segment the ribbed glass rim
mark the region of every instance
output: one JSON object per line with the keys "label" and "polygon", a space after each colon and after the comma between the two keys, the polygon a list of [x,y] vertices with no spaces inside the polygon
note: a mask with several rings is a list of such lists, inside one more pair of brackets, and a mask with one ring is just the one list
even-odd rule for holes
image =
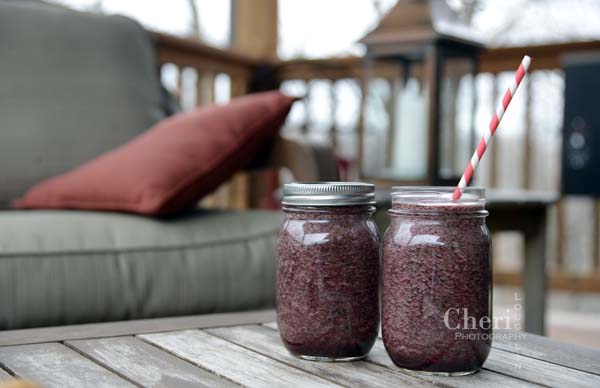
{"label": "ribbed glass rim", "polygon": [[293,182],[284,185],[282,205],[311,206],[342,206],[365,205],[371,205],[375,204],[375,196],[374,192],[375,186],[372,184],[361,182]]}
{"label": "ribbed glass rim", "polygon": [[452,186],[394,186],[391,191],[392,205],[397,204],[409,204],[425,206],[441,206],[445,205],[450,206],[471,206],[482,207],[485,203],[485,189],[480,187],[468,187],[464,189],[461,197],[457,200],[452,200],[452,195],[456,187]]}

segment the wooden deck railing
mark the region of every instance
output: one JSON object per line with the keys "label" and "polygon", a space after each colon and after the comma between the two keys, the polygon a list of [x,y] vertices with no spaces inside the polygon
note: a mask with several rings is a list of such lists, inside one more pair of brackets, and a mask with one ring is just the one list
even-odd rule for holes
{"label": "wooden deck railing", "polygon": [[[259,64],[255,59],[236,52],[211,47],[194,40],[180,38],[160,33],[152,33],[160,66],[170,65],[175,66],[177,73],[177,87],[171,91],[177,98],[182,99],[184,90],[194,90],[192,102],[194,106],[201,106],[215,103],[215,88],[217,77],[224,74],[229,80],[229,98],[242,95],[249,92],[252,79]],[[250,207],[250,187],[251,173],[244,172],[236,174],[229,182],[224,184],[215,192],[204,199],[202,204],[208,207],[223,208],[235,208],[240,209]],[[191,70],[195,77],[185,78],[184,72]],[[189,81],[194,85],[185,85]]]}
{"label": "wooden deck railing", "polygon": [[[562,57],[569,53],[600,49],[600,42],[578,42],[549,45],[488,49],[479,56],[479,76],[492,76],[492,92],[495,97],[505,85],[499,85],[499,74],[514,71],[515,63],[519,63],[525,52],[534,58],[533,71],[557,71],[562,74]],[[553,225],[554,230],[548,231],[557,237],[552,240],[554,245],[548,248],[556,253],[556,261],[549,266],[550,287],[584,292],[589,291],[600,292],[600,248],[598,241],[600,234],[600,202],[594,199],[593,226],[593,262],[587,273],[572,274],[569,270],[569,258],[563,243],[566,238],[565,202],[569,199],[562,198],[556,206],[556,221]],[[364,108],[365,86],[363,58],[334,58],[314,60],[296,60],[280,63],[278,74],[280,82],[291,81],[301,81],[307,84],[315,80],[328,80],[334,83],[344,79],[354,79],[361,87],[361,106]],[[531,89],[532,82],[525,82],[527,100],[525,106],[522,147],[523,151],[521,189],[531,189],[532,162],[531,157],[533,150],[532,144],[533,128]],[[498,141],[492,143],[492,150],[486,155],[490,160],[489,175],[486,182],[488,187],[499,187],[498,174],[500,167]],[[495,280],[501,283],[515,285],[522,284],[522,280],[518,272],[500,272],[495,273]],[[377,69],[378,76],[392,80],[399,76],[391,70],[386,77],[386,69]],[[361,140],[364,136],[362,120],[358,121],[355,130]],[[560,192],[560,181],[555,181],[550,189]],[[494,110],[497,102],[496,98],[491,98],[490,113]],[[362,144],[357,153],[357,161],[362,160]],[[393,107],[387,106],[387,113],[391,118]],[[336,130],[333,126],[332,132]]]}
{"label": "wooden deck railing", "polygon": [[[273,84],[277,85],[287,81],[300,81],[307,85],[316,80],[326,80],[333,84],[345,80],[353,80],[360,88],[360,110],[354,134],[362,142],[363,134],[363,113],[365,101],[365,70],[362,57],[315,59],[300,59],[285,61],[261,61],[232,51],[213,48],[194,41],[154,33],[159,61],[162,65],[174,64],[180,73],[186,69],[193,69],[197,75],[193,81],[196,92],[195,105],[202,105],[214,102],[215,77],[220,74],[226,74],[230,80],[230,96],[236,96],[253,91],[251,86],[257,69],[266,67],[273,70]],[[563,55],[572,52],[600,49],[600,42],[581,42],[550,45],[491,49],[483,52],[479,59],[479,75],[493,76],[494,88],[502,89],[503,85],[498,85],[499,74],[505,71],[512,71],[525,52],[534,58],[533,71],[561,70],[561,59]],[[560,200],[556,210],[557,216],[554,244],[550,249],[557,251],[556,260],[550,267],[550,287],[572,290],[600,292],[600,254],[597,240],[600,235],[600,203],[595,201],[593,229],[594,236],[593,265],[587,274],[572,275],[568,270],[568,258],[562,243],[565,239],[565,217],[564,200]],[[208,206],[236,208],[249,207],[253,181],[249,173],[240,173],[203,202]],[[530,188],[532,137],[532,101],[528,97],[526,105],[523,144],[524,155],[521,168],[523,173],[521,188]],[[499,168],[498,153],[493,147],[489,155],[490,172],[486,184],[491,187],[498,187],[497,173]],[[502,283],[522,284],[518,273],[497,273],[496,280]],[[378,75],[392,79],[396,76],[395,69],[382,66],[376,69]],[[185,78],[180,76],[175,93],[180,95],[185,86]],[[337,99],[331,98],[331,114],[335,115]],[[332,119],[331,135],[334,140],[338,129]],[[306,113],[304,131],[310,124],[310,113]],[[362,145],[358,146],[356,160],[361,160]],[[309,105],[311,97],[309,92],[303,102]],[[558,192],[559,188],[557,183],[552,189]],[[392,114],[393,107],[389,106],[388,113]],[[530,83],[526,83],[524,88],[530,88]]]}

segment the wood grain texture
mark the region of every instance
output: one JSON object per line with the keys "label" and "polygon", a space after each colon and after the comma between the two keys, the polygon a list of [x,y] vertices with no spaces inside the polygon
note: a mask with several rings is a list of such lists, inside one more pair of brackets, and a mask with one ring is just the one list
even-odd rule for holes
{"label": "wood grain texture", "polygon": [[28,344],[79,339],[129,335],[158,332],[169,330],[181,330],[195,328],[202,328],[261,323],[275,320],[275,310],[263,310],[258,311],[213,314],[167,318],[160,318],[91,324],[65,326],[34,329],[13,330],[0,332],[0,346]]}
{"label": "wood grain texture", "polygon": [[[500,365],[501,369],[496,371],[500,373],[506,373],[506,356],[498,351],[505,351],[514,354],[514,360],[525,361],[533,359],[564,367],[563,372],[569,374],[572,369],[574,374],[579,371],[600,376],[600,350],[592,349],[558,341],[530,333],[521,333],[525,336],[518,339],[512,339],[517,332],[513,330],[494,330],[493,350],[483,369],[493,369],[494,365]],[[269,322],[261,325],[277,329],[277,322]],[[386,352],[382,345],[378,351]],[[381,327],[378,335],[381,339]],[[526,367],[529,362],[524,362]],[[511,373],[511,376],[519,376]],[[519,366],[520,370],[524,366]]]}
{"label": "wood grain texture", "polygon": [[509,189],[490,189],[486,191],[486,207],[494,209],[494,208],[505,207],[505,206],[516,207],[523,209],[540,208],[547,208],[555,204],[559,199],[559,195],[550,192],[535,190]]}
{"label": "wood grain texture", "polygon": [[42,384],[44,388],[89,387],[112,387],[134,387],[130,383],[65,346],[58,343],[39,344],[5,347],[0,348],[0,362],[8,368],[18,376]]}
{"label": "wood grain texture", "polygon": [[[542,385],[562,388],[583,386],[600,387],[600,351],[567,344],[530,334],[518,340],[508,340],[499,335],[483,371],[471,376],[448,378],[410,374],[396,367],[387,355],[381,339],[377,340],[366,361],[344,364],[331,364],[302,361],[288,354],[282,345],[277,334],[274,311],[255,312],[176,318],[108,324],[73,326],[73,334],[63,328],[51,330],[49,335],[84,336],[85,340],[67,340],[67,346],[57,343],[46,343],[0,347],[0,367],[11,373],[43,384],[45,388],[60,387],[164,386],[190,387],[195,386],[230,386],[235,383],[251,387],[274,386],[308,386],[312,387],[337,386],[394,386],[435,385],[457,387],[488,387],[497,386],[528,387]],[[128,330],[135,333],[151,330],[160,333],[111,338],[92,339]],[[40,340],[40,332],[48,336],[48,329],[21,330],[18,335],[26,339],[26,333],[31,332],[35,340]],[[187,325],[206,329],[166,332],[174,327]],[[0,381],[7,376],[0,368]],[[496,334],[509,333],[514,331],[497,331]]]}
{"label": "wood grain texture", "polygon": [[[454,387],[496,387],[500,385],[515,387],[529,387],[537,385],[519,379],[504,375],[485,369],[480,372],[469,376],[455,377],[451,378],[421,375],[417,375],[420,378],[436,385]],[[366,361],[386,368],[387,370],[398,372],[400,370],[389,357],[387,353],[380,336],[375,343],[368,356]],[[260,325],[271,330],[277,330],[277,326],[276,322],[268,322]],[[231,329],[237,329],[237,327]]]}
{"label": "wood grain texture", "polygon": [[270,328],[274,330],[278,330],[278,326],[276,321],[272,321],[268,322],[262,323],[262,326]]}
{"label": "wood grain texture", "polygon": [[10,374],[5,371],[4,370],[0,368],[0,382],[6,381],[7,380],[11,378]]}
{"label": "wood grain texture", "polygon": [[431,385],[415,377],[400,373],[369,362],[359,361],[348,363],[324,363],[304,361],[292,356],[283,346],[277,332],[267,327],[254,325],[223,328],[207,329],[205,331],[254,351],[302,370],[322,377],[345,386],[360,387],[387,387],[400,385],[410,387],[430,386]]}
{"label": "wood grain texture", "polygon": [[187,330],[175,332],[139,335],[139,337],[201,367],[244,386],[251,387],[289,387],[293,386],[313,388],[338,386],[317,376],[309,374],[267,357],[244,348],[200,330]]}
{"label": "wood grain texture", "polygon": [[146,387],[179,387],[184,386],[207,387],[234,387],[234,384],[215,375],[180,359],[160,349],[134,337],[112,337],[99,339],[68,341],[68,345],[110,370],[119,374]]}
{"label": "wood grain texture", "polygon": [[[525,339],[521,341],[511,341],[500,336],[495,339],[493,345],[496,348],[515,353],[565,366],[574,369],[600,375],[600,350],[592,349],[554,340],[544,337],[528,333],[526,333]],[[496,330],[496,334],[509,333],[511,331],[500,330]]]}
{"label": "wood grain texture", "polygon": [[563,366],[498,349],[493,349],[492,353],[486,363],[486,368],[532,382],[545,385],[563,388],[564,387],[600,387],[600,376],[576,370]]}
{"label": "wood grain texture", "polygon": [[530,230],[525,232],[525,252],[523,268],[523,275],[526,280],[523,284],[524,298],[524,331],[534,333],[541,335],[545,334],[545,316],[547,285],[546,268],[546,211],[540,211],[538,217],[532,218],[536,221]]}
{"label": "wood grain texture", "polygon": [[[493,371],[488,368],[484,368],[479,372],[475,374],[467,376],[461,376],[449,378],[445,377],[427,376],[422,377],[436,384],[452,386],[453,387],[496,387],[500,386],[521,387],[527,387],[538,386],[529,382]],[[389,357],[384,347],[382,340],[378,339],[366,360],[391,369],[399,369]]]}
{"label": "wood grain texture", "polygon": [[278,34],[278,0],[234,0],[231,5],[234,10],[232,24],[232,44],[234,48],[242,52],[257,58],[277,58]]}

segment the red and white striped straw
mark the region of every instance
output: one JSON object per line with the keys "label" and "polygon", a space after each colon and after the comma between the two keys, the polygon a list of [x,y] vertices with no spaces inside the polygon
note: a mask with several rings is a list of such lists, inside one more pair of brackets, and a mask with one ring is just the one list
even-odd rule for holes
{"label": "red and white striped straw", "polygon": [[532,59],[526,54],[517,70],[510,86],[506,91],[493,116],[489,124],[489,127],[480,141],[469,163],[452,195],[452,200],[458,200],[461,196],[464,189],[470,182],[475,169],[482,157],[504,114],[516,91],[529,67]]}

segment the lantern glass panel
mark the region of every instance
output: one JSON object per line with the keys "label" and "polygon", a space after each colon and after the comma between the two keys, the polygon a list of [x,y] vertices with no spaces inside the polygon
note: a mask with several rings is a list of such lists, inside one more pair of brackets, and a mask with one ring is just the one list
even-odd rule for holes
{"label": "lantern glass panel", "polygon": [[454,184],[460,177],[469,160],[475,143],[475,139],[473,127],[476,95],[475,91],[474,60],[469,57],[450,57],[443,60],[440,83],[439,139],[439,164],[438,175],[442,183]]}
{"label": "lantern glass panel", "polygon": [[423,76],[424,68],[421,62],[411,62],[386,62],[384,66],[376,62],[370,66],[364,116],[363,161],[363,176],[400,181],[419,181],[427,179],[428,148],[427,123],[428,89]]}

